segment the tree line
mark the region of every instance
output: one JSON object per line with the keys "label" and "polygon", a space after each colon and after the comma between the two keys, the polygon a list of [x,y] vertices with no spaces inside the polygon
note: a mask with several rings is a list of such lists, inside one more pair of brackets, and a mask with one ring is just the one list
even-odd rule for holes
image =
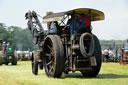
{"label": "tree line", "polygon": [[[0,23],[0,38],[2,38],[4,42],[5,41],[7,43],[8,43],[12,46],[14,46],[12,47],[16,50],[28,50],[28,49],[32,50],[36,49],[35,45],[33,43],[32,39],[32,35],[28,28],[23,29],[23,28],[15,26],[11,26],[7,27],[4,23]],[[128,43],[128,40],[100,40],[100,43],[123,43],[127,41]]]}
{"label": "tree line", "polygon": [[11,26],[7,27],[4,23],[0,23],[0,38],[4,39],[3,40],[3,42],[7,43],[5,44],[9,43],[9,45],[14,46],[12,47],[16,50],[29,50],[27,49],[34,50],[35,49],[35,45],[33,43],[32,39],[32,35],[29,30],[28,28],[23,29],[23,28],[15,26]]}

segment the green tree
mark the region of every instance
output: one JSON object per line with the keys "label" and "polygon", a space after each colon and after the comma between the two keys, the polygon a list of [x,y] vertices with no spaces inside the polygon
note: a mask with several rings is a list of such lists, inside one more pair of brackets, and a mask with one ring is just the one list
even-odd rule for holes
{"label": "green tree", "polygon": [[1,38],[5,41],[7,41],[8,35],[7,28],[4,23],[0,23],[0,38]]}
{"label": "green tree", "polygon": [[33,50],[34,46],[33,42],[32,41],[32,36],[29,30],[30,29],[25,28],[27,29],[23,29],[19,27],[14,26],[10,26],[9,28],[8,26],[9,37],[8,35],[9,39],[8,37],[8,43],[9,41],[11,45],[17,50],[26,50],[30,49]]}

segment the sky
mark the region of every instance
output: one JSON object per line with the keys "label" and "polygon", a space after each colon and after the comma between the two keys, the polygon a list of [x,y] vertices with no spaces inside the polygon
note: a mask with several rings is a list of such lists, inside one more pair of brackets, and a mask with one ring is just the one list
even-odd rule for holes
{"label": "sky", "polygon": [[[42,16],[44,16],[48,11],[59,12],[65,11],[78,8],[91,8],[99,10],[105,13],[105,20],[92,22],[93,31],[92,32],[100,39],[108,40],[110,39],[121,40],[128,39],[128,4],[128,0],[0,0],[0,23],[4,23],[8,26],[18,26],[24,28],[28,27],[27,26],[27,20],[25,20],[25,13],[29,11],[29,10],[33,10],[35,11]],[[45,27],[46,29],[46,24],[42,23],[43,27]]]}

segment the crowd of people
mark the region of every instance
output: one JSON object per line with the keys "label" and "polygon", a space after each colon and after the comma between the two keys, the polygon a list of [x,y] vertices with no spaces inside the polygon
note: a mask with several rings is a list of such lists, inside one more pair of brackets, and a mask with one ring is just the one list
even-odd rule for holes
{"label": "crowd of people", "polygon": [[120,55],[119,54],[116,49],[116,51],[114,51],[109,49],[106,49],[102,50],[102,57],[103,55],[102,60],[104,62],[118,62],[119,60]]}

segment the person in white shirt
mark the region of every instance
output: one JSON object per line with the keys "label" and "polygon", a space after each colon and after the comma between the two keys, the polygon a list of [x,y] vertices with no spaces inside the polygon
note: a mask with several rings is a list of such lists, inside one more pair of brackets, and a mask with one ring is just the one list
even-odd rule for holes
{"label": "person in white shirt", "polygon": [[109,49],[105,49],[103,52],[104,57],[105,57],[107,63],[109,60]]}

